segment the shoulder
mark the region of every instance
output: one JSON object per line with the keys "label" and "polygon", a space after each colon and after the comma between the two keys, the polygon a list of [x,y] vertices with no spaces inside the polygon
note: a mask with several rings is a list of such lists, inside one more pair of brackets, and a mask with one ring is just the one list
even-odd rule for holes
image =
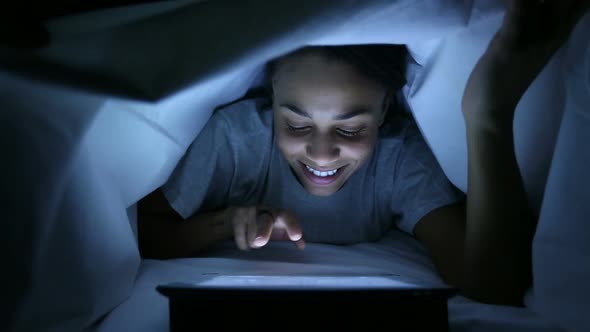
{"label": "shoulder", "polygon": [[404,116],[389,122],[380,128],[377,149],[377,155],[379,159],[386,159],[390,161],[393,159],[398,159],[401,154],[405,153],[408,148],[413,148],[418,143],[423,142],[423,138],[414,120],[411,116]]}
{"label": "shoulder", "polygon": [[217,110],[214,116],[225,123],[226,135],[231,147],[232,168],[223,175],[232,179],[227,190],[228,196],[226,204],[230,205],[239,204],[255,204],[264,190],[265,179],[269,169],[273,143],[272,114],[269,101],[262,99],[246,99],[225,106]]}
{"label": "shoulder", "polygon": [[412,116],[411,116],[401,118],[394,123],[389,125],[380,132],[380,142],[385,153],[393,153],[392,148],[394,148],[406,158],[422,158],[431,159],[433,156],[428,144],[425,139],[418,125]]}
{"label": "shoulder", "polygon": [[221,131],[223,131],[224,139],[228,141],[232,157],[235,163],[243,165],[249,165],[252,170],[240,170],[240,174],[247,177],[255,175],[249,173],[266,169],[269,157],[272,151],[273,139],[273,129],[272,110],[269,99],[257,98],[254,99],[245,99],[222,107],[215,111],[212,121],[224,123]]}
{"label": "shoulder", "polygon": [[414,118],[411,114],[397,116],[387,123],[380,128],[379,137],[382,140],[400,140],[405,143],[423,140],[423,137],[419,128]]}
{"label": "shoulder", "polygon": [[247,99],[238,101],[221,107],[214,112],[210,121],[214,122],[219,126],[223,126],[231,136],[240,137],[256,135],[267,135],[271,133],[272,129],[272,112],[270,107],[270,103],[267,99],[259,98],[254,99]]}
{"label": "shoulder", "polygon": [[440,168],[437,160],[430,148],[421,132],[417,123],[412,117],[402,119],[392,127],[389,128],[381,133],[377,147],[376,159],[377,173],[381,174],[381,178],[391,178],[395,184],[407,177],[434,172],[436,173]]}

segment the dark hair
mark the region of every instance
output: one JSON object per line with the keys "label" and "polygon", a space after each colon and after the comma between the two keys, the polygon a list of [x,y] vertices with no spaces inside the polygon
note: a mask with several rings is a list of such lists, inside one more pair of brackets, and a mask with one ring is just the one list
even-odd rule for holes
{"label": "dark hair", "polygon": [[397,115],[401,115],[401,106],[400,102],[397,98],[397,93],[406,83],[406,72],[407,50],[404,45],[384,44],[365,44],[361,45],[323,46],[305,46],[278,58],[268,63],[267,68],[267,73],[269,80],[269,92],[272,92],[271,81],[275,73],[280,62],[291,57],[313,53],[314,54],[320,54],[328,59],[343,61],[351,65],[366,77],[382,85],[387,91],[387,104],[388,118]]}

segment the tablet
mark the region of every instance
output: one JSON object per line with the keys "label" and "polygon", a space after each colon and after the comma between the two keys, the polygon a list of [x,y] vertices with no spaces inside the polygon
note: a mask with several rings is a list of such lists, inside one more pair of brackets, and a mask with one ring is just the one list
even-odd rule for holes
{"label": "tablet", "polygon": [[458,292],[456,288],[415,283],[395,275],[379,276],[279,276],[233,275],[212,275],[211,277],[194,283],[173,283],[158,285],[156,290],[169,299],[170,331],[193,331],[213,324],[214,328],[253,328],[259,324],[271,324],[265,327],[305,324],[333,328],[348,328],[361,323],[364,330],[381,327],[385,324],[394,324],[398,327],[403,325],[406,331],[427,329],[438,331],[448,331],[447,300]]}

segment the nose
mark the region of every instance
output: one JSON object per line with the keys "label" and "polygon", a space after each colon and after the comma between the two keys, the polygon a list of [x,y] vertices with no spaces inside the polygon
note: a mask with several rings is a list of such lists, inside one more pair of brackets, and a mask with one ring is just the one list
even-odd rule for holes
{"label": "nose", "polygon": [[334,165],[339,158],[340,150],[339,148],[332,138],[328,135],[313,134],[306,147],[306,152],[309,159],[314,162],[315,166],[321,167],[330,166]]}

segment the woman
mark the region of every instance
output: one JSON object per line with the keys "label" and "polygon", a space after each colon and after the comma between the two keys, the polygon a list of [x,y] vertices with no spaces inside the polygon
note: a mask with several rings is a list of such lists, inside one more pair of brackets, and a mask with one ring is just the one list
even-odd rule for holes
{"label": "woman", "polygon": [[[362,57],[372,52],[355,48],[305,47],[272,63],[272,110],[265,108],[261,99],[242,101],[216,112],[190,148],[162,190],[148,196],[140,205],[139,244],[144,257],[164,258],[188,256],[218,241],[233,237],[240,249],[261,248],[270,240],[290,240],[303,249],[306,241],[343,244],[375,240],[393,226],[412,234],[427,247],[443,279],[476,300],[501,304],[522,304],[523,295],[531,283],[531,245],[536,223],[529,207],[514,153],[512,126],[516,105],[528,87],[569,34],[589,5],[589,1],[538,1],[514,0],[502,25],[471,74],[463,96],[462,109],[466,125],[468,145],[468,183],[467,200],[448,182],[413,122],[391,114],[392,84],[350,57]],[[170,206],[188,222],[172,223]]]}

